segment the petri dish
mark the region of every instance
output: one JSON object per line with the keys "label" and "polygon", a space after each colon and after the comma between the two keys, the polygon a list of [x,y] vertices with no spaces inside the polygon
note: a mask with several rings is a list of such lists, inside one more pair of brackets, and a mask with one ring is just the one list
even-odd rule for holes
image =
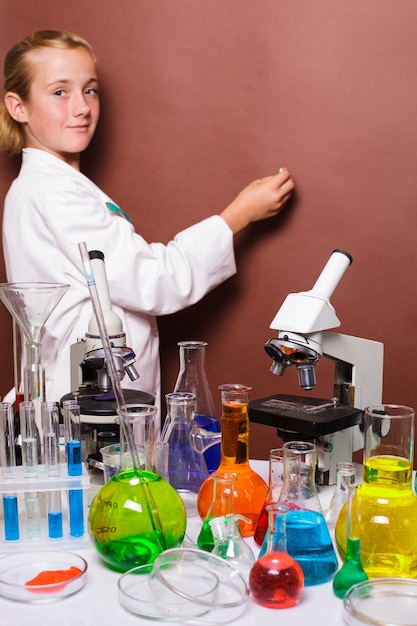
{"label": "petri dish", "polygon": [[46,550],[33,550],[26,552],[19,552],[0,558],[0,596],[18,602],[36,604],[45,604],[59,601],[80,591],[86,585],[88,564],[86,560],[76,553]]}
{"label": "petri dish", "polygon": [[118,585],[119,601],[124,608],[135,615],[146,619],[163,622],[182,622],[203,616],[208,612],[209,608],[190,602],[168,602],[167,598],[164,594],[159,598],[156,597],[150,586],[150,574],[152,567],[151,565],[144,565],[132,569],[121,576],[118,581]]}
{"label": "petri dish", "polygon": [[243,613],[249,596],[249,589],[245,580],[241,573],[220,557],[194,548],[175,548],[162,552],[152,564],[138,567],[124,573],[118,581],[119,599],[123,607],[135,615],[155,621],[181,621],[198,626],[216,626],[231,622]]}
{"label": "petri dish", "polygon": [[393,578],[382,578],[365,581],[354,586],[346,593],[343,602],[343,621],[349,626],[417,626],[417,581],[413,579]]}

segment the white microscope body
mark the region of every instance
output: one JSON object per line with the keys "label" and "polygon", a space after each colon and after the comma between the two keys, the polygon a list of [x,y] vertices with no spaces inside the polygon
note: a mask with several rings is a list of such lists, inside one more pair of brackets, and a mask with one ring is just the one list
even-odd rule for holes
{"label": "white microscope body", "polygon": [[[270,371],[282,376],[288,366],[295,365],[297,369],[300,387],[307,390],[313,389],[316,384],[316,361],[323,356],[335,361],[335,396],[343,403],[361,410],[372,404],[379,404],[382,400],[383,368],[383,344],[375,341],[329,332],[330,329],[340,326],[340,322],[330,301],[331,296],[352,261],[351,255],[344,251],[335,249],[312,289],[306,292],[292,293],[288,295],[272,322],[270,328],[278,331],[278,338],[269,340],[265,346],[265,350],[273,359]],[[358,425],[321,437],[317,444],[318,452],[319,472],[328,472],[328,484],[335,484],[337,463],[351,461],[353,452],[363,447],[363,439]]]}

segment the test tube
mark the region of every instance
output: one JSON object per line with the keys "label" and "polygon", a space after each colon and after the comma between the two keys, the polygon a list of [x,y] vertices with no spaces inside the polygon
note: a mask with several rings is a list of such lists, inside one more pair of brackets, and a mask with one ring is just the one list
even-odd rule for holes
{"label": "test tube", "polygon": [[[26,478],[36,478],[38,475],[38,434],[35,411],[35,407],[33,401],[25,401],[20,403],[19,409],[22,443],[22,456],[23,476]],[[39,494],[36,490],[25,492],[26,530],[28,538],[33,539],[38,539],[41,535],[41,516]]]}
{"label": "test tube", "polygon": [[[9,403],[2,403],[0,406],[0,460],[3,471],[2,473],[5,480],[13,480],[16,476],[16,465],[13,406]],[[17,494],[8,492],[3,494],[4,537],[6,541],[12,540],[16,540],[20,539],[18,512],[18,501]]]}
{"label": "test tube", "polygon": [[62,506],[61,505],[61,491],[48,491],[47,494],[47,504],[48,526],[48,536],[51,538],[61,538],[63,535]]}
{"label": "test tube", "polygon": [[59,461],[59,405],[55,402],[42,402],[42,425],[44,448],[44,461],[46,469],[48,475],[54,477],[58,476],[60,468]]}
{"label": "test tube", "polygon": [[25,477],[29,478],[38,477],[38,434],[35,416],[35,408],[33,402],[29,401],[25,401],[20,403],[19,411],[20,415],[20,420],[22,444],[22,458],[23,472]]}
{"label": "test tube", "polygon": [[[81,431],[80,410],[80,406],[73,400],[68,400],[63,402],[64,425],[64,429],[66,449],[67,467],[69,476],[82,476],[82,470]],[[69,517],[70,535],[77,537],[84,535],[84,516],[83,493],[81,489],[69,489],[68,495],[69,499]]]}

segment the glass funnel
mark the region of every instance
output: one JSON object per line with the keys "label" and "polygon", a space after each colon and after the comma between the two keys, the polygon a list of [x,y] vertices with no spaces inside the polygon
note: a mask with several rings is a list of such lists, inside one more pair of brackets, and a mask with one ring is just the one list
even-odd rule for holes
{"label": "glass funnel", "polygon": [[[167,549],[180,546],[184,538],[186,527],[186,512],[182,501],[176,490],[155,471],[153,457],[153,420],[157,408],[149,405],[129,405],[119,410],[121,432],[126,438],[131,458],[129,463],[125,452],[122,456],[121,463],[122,470],[110,479],[98,492],[91,505],[89,515],[89,526],[91,538],[103,561],[117,571],[126,571],[135,567],[152,563],[159,554]],[[121,445],[122,452],[125,446]]]}
{"label": "glass funnel", "polygon": [[24,373],[24,401],[45,401],[44,376],[41,364],[41,333],[47,320],[70,286],[66,284],[54,283],[30,282],[32,283],[0,283],[0,298],[19,326],[26,339],[26,355]]}
{"label": "glass funnel", "polygon": [[[356,490],[351,503],[350,536],[361,538],[360,549],[362,566],[369,578],[395,577],[408,578],[417,578],[417,498],[412,489],[412,470],[414,435],[414,410],[408,406],[382,404],[368,407],[365,411],[364,420],[364,435],[365,439],[363,473],[363,480]],[[348,508],[346,503],[340,512],[335,529],[336,544],[340,556],[345,561],[348,530]]]}

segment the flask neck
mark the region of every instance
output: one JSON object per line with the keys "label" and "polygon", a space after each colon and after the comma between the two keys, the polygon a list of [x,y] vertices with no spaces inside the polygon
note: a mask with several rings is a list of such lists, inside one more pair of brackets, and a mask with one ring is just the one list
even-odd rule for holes
{"label": "flask neck", "polygon": [[195,413],[215,417],[215,409],[205,370],[205,350],[207,343],[203,341],[190,341],[188,342],[179,342],[179,354],[180,368],[176,383],[174,388],[174,392],[189,392],[196,395],[196,400]]}
{"label": "flask neck", "polygon": [[223,409],[221,423],[221,464],[236,465],[249,464],[249,427],[248,404],[229,400],[223,403]]}
{"label": "flask neck", "polygon": [[262,554],[275,553],[287,553],[286,522],[287,507],[280,505],[271,504],[267,506],[268,520],[268,531],[265,539],[266,543],[266,547]]}
{"label": "flask neck", "polygon": [[315,483],[316,455],[316,449],[313,443],[302,442],[289,442],[283,445],[284,455],[284,480],[279,501],[293,508],[304,509],[322,513],[321,507]]}
{"label": "flask neck", "polygon": [[211,518],[225,516],[235,516],[234,495],[234,489],[237,476],[234,474],[215,473],[211,475],[213,482],[213,499],[206,516],[207,518]]}

